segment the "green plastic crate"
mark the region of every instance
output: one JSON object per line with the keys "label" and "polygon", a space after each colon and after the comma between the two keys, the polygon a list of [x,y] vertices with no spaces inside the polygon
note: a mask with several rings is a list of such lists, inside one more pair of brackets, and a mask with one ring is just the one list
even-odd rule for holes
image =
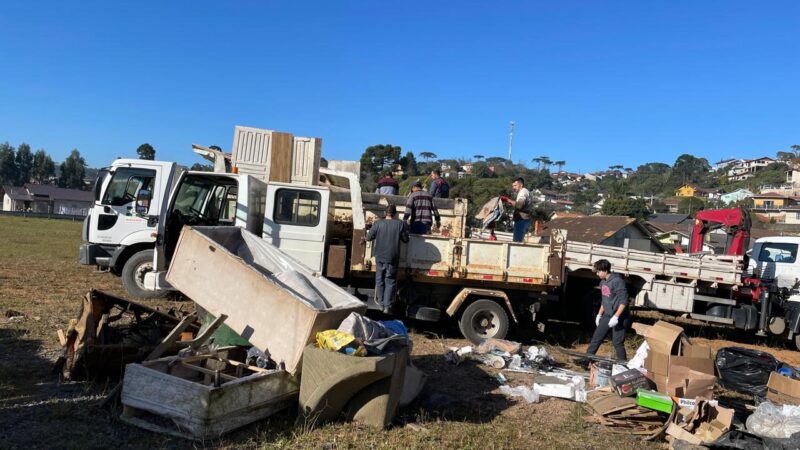
{"label": "green plastic crate", "polygon": [[674,405],[672,398],[668,395],[654,391],[639,389],[637,392],[637,404],[640,406],[669,414],[672,412]]}

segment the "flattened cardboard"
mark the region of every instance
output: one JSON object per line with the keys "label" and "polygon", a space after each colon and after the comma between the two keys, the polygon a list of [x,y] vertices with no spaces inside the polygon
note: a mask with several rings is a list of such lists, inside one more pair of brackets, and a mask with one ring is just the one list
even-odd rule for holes
{"label": "flattened cardboard", "polygon": [[685,441],[693,445],[700,445],[702,442],[701,438],[685,430],[676,424],[674,423],[670,423],[666,431],[668,435],[680,440]]}
{"label": "flattened cardboard", "polygon": [[776,372],[772,372],[767,383],[767,399],[776,403],[790,405],[800,405],[800,381],[791,378],[780,374]]}

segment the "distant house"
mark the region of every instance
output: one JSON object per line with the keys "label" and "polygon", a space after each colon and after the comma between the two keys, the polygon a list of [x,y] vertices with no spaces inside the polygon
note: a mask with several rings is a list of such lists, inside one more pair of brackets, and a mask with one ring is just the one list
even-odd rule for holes
{"label": "distant house", "polygon": [[653,236],[644,226],[635,219],[624,216],[615,216],[593,215],[595,216],[556,218],[546,223],[541,231],[541,236],[549,236],[552,230],[556,229],[567,230],[567,240],[626,248],[658,252],[666,252],[666,247]]}
{"label": "distant house", "polygon": [[697,188],[695,191],[695,196],[709,200],[716,200],[720,199],[721,195],[721,191],[719,189],[709,188]]}
{"label": "distant house", "polygon": [[29,184],[19,187],[3,186],[3,211],[20,211],[41,213],[86,216],[94,201],[93,192],[62,188],[51,185]]}
{"label": "distant house", "polygon": [[692,186],[687,184],[682,186],[676,190],[675,195],[677,197],[691,197],[695,196],[696,190],[696,188]]}
{"label": "distant house", "polygon": [[748,179],[753,177],[755,173],[775,162],[774,158],[767,157],[758,158],[749,160],[743,160],[736,163],[731,167],[727,173],[727,178],[732,181],[739,181]]}
{"label": "distant house", "polygon": [[712,171],[718,171],[723,169],[729,166],[730,165],[735,164],[741,161],[741,160],[734,158],[728,158],[730,159],[719,160],[721,161],[716,162],[714,166],[712,167]]}
{"label": "distant house", "polygon": [[749,190],[741,188],[729,193],[723,194],[720,197],[721,202],[726,205],[729,205],[753,196],[753,192],[749,191]]}
{"label": "distant house", "polygon": [[754,209],[779,209],[798,205],[797,198],[786,196],[782,194],[771,192],[766,193],[758,194],[752,196]]}
{"label": "distant house", "polygon": [[666,208],[668,213],[674,214],[678,213],[680,199],[677,197],[667,197],[662,202]]}
{"label": "distant house", "polygon": [[557,219],[576,218],[581,217],[585,217],[585,216],[579,213],[570,212],[566,211],[556,211],[551,214],[550,218],[551,222],[552,220]]}
{"label": "distant house", "polygon": [[463,172],[467,174],[472,174],[473,166],[473,164],[471,163],[464,163],[462,166]]}

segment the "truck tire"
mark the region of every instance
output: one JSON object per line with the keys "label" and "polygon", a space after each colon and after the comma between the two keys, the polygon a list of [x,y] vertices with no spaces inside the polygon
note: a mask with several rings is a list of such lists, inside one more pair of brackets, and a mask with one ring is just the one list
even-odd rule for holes
{"label": "truck tire", "polygon": [[480,299],[467,306],[460,318],[459,323],[459,327],[462,334],[465,338],[477,344],[486,339],[492,338],[505,339],[509,326],[509,318],[504,308],[499,304],[491,300]]}
{"label": "truck tire", "polygon": [[128,294],[134,297],[143,299],[158,298],[164,297],[168,291],[156,291],[146,290],[143,284],[144,278],[144,274],[153,270],[152,264],[154,253],[153,249],[139,251],[129,258],[123,267],[121,274],[122,282]]}

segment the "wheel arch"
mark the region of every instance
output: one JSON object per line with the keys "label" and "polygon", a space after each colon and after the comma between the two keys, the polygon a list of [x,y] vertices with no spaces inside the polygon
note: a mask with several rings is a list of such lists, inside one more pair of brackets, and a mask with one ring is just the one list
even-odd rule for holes
{"label": "wheel arch", "polygon": [[110,267],[117,273],[121,273],[123,267],[130,257],[139,252],[145,250],[150,250],[155,248],[155,242],[143,242],[125,246],[119,246],[112,255],[110,263]]}
{"label": "wheel arch", "polygon": [[447,314],[452,317],[456,316],[465,307],[474,301],[481,299],[491,300],[503,306],[514,322],[518,324],[518,320],[514,312],[508,295],[504,291],[490,289],[468,288],[463,288],[453,299],[448,306],[446,310]]}

